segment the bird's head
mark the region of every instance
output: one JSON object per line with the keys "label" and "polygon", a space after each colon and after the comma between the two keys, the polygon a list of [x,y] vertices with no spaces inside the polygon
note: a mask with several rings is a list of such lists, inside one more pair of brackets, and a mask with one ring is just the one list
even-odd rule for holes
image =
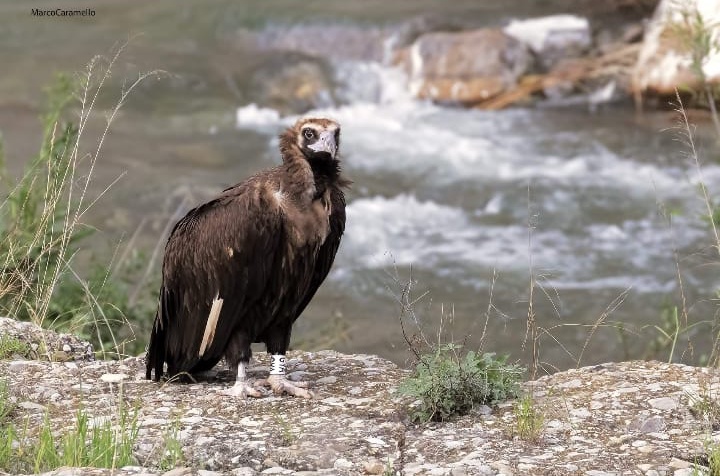
{"label": "bird's head", "polygon": [[318,161],[336,161],[340,142],[340,125],[336,122],[330,119],[324,118],[314,118],[310,117],[300,119],[290,128],[285,131],[281,136],[281,148],[284,159],[290,148],[297,148],[307,160],[311,162]]}

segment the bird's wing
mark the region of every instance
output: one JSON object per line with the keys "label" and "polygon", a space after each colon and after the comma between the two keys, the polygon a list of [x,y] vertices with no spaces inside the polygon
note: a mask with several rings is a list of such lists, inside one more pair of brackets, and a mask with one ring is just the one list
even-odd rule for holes
{"label": "bird's wing", "polygon": [[345,208],[346,204],[344,195],[342,191],[338,189],[333,189],[330,196],[331,204],[331,214],[329,218],[330,229],[328,235],[325,240],[318,253],[315,268],[307,291],[298,307],[294,320],[299,317],[311,300],[329,272],[340,244],[341,238],[344,232],[346,219]]}
{"label": "bird's wing", "polygon": [[236,319],[242,319],[241,310],[246,309],[262,295],[277,256],[283,229],[282,211],[265,201],[262,194],[255,194],[253,189],[241,186],[227,191],[219,198],[192,210],[175,226],[166,247],[158,320],[166,327],[166,352],[182,360],[186,357],[185,365],[178,363],[181,368],[198,357],[199,348],[214,300],[223,299],[222,306],[215,331],[216,336],[229,336]]}

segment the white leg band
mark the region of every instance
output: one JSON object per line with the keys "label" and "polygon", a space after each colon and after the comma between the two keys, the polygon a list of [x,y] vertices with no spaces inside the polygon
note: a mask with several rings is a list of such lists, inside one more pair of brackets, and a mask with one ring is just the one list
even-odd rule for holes
{"label": "white leg band", "polygon": [[286,371],[286,359],[285,355],[277,354],[273,354],[271,357],[270,375],[285,375]]}

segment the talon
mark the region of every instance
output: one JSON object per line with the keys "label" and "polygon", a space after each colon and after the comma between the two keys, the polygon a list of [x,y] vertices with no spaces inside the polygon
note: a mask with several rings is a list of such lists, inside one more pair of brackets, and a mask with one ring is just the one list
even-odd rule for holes
{"label": "talon", "polygon": [[221,393],[227,395],[235,397],[248,398],[246,397],[261,398],[267,394],[263,391],[258,390],[257,383],[254,385],[249,382],[245,381],[237,381],[233,386],[228,389],[222,390]]}
{"label": "talon", "polygon": [[271,375],[263,381],[259,381],[255,384],[260,384],[269,386],[276,395],[281,395],[285,393],[298,397],[307,399],[311,399],[315,396],[313,392],[306,389],[309,387],[309,383],[304,381],[292,382],[282,375]]}

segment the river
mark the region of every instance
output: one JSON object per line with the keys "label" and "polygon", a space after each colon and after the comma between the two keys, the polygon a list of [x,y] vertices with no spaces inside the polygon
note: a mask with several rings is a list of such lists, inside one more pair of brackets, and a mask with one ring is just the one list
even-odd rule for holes
{"label": "river", "polygon": [[[116,64],[110,93],[116,93],[139,69],[164,69],[175,75],[147,80],[171,85],[164,89],[143,88],[129,99],[106,140],[94,183],[97,191],[122,176],[91,213],[100,240],[128,236],[142,223],[138,244],[149,249],[162,240],[164,226],[196,202],[278,160],[276,135],[297,118],[220,91],[210,76],[219,64],[237,69],[244,59],[288,38],[306,39],[324,24],[365,35],[380,46],[351,58],[341,50],[327,49],[341,101],[310,112],[335,118],[342,124],[342,158],[345,172],[355,182],[348,201],[346,234],[329,278],[296,326],[294,345],[304,348],[333,347],[340,351],[374,353],[402,363],[410,356],[398,320],[404,315],[409,338],[421,328],[428,340],[457,341],[485,349],[528,361],[534,346],[525,330],[530,300],[537,325],[539,357],[545,370],[634,358],[668,358],[669,346],[654,347],[663,313],[679,305],[682,326],[690,328],[679,340],[674,358],[694,363],[710,352],[713,341],[714,297],[720,283],[713,265],[717,259],[699,190],[699,174],[670,112],[638,113],[627,104],[588,108],[518,108],[493,112],[444,107],[411,99],[402,73],[380,64],[377,52],[399,23],[426,10],[464,17],[463,21],[481,25],[556,10],[569,2],[511,2],[503,8],[458,1],[452,8],[398,2],[393,6],[358,9],[347,3],[308,2],[306,11],[293,16],[284,1],[249,2],[256,10],[219,2],[188,2],[183,8],[162,0],[154,6],[127,7],[120,1],[97,2],[97,17],[88,24],[33,18],[15,2],[0,2],[0,13],[9,19],[0,32],[0,63],[13,66],[0,77],[0,124],[11,169],[17,173],[39,143],[40,90],[55,69],[78,70],[94,54],[114,51],[115,45],[138,32]],[[710,192],[720,190],[720,175],[714,138],[705,135],[697,140],[703,178]],[[412,281],[413,313],[402,313],[403,290]],[[683,320],[678,268],[690,321]],[[246,35],[254,35],[259,50],[247,52]],[[99,134],[100,122],[88,134]]]}

